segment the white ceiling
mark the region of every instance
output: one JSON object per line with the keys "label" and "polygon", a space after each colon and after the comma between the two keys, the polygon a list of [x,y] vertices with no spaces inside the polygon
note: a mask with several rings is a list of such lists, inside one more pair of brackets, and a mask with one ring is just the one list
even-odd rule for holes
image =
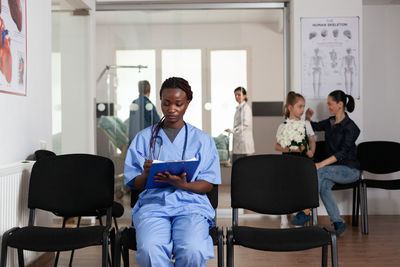
{"label": "white ceiling", "polygon": [[165,10],[159,11],[155,10],[141,11],[100,11],[96,12],[96,21],[98,25],[123,24],[187,24],[228,23],[252,23],[275,24],[281,24],[284,11],[276,9],[252,10],[240,10]]}

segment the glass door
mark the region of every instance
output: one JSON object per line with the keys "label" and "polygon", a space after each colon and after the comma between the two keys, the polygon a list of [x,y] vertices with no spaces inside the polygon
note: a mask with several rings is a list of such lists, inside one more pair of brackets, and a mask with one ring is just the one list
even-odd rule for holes
{"label": "glass door", "polygon": [[237,104],[234,95],[234,89],[240,86],[247,88],[247,50],[212,50],[210,53],[210,68],[211,114],[211,133],[213,137],[225,133],[224,130],[228,128],[232,129],[234,115]]}

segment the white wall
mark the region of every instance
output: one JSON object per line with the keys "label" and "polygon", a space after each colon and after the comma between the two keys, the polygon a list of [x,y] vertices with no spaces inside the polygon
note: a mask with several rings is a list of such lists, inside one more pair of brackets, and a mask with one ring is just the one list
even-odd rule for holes
{"label": "white wall", "polygon": [[[364,124],[365,136],[365,140],[391,140],[400,142],[400,116],[398,116],[397,108],[400,98],[400,26],[400,4],[382,6],[376,5],[364,6],[363,10],[364,24],[364,36],[363,40],[364,46],[363,56],[364,60],[364,96],[363,100],[365,108],[363,114],[365,120]],[[386,120],[387,116],[391,120]]]}
{"label": "white wall", "polygon": [[[61,96],[62,115],[61,150],[63,154],[68,153],[95,153],[95,136],[94,132],[95,126],[94,104],[95,92],[95,79],[94,75],[95,57],[93,56],[95,49],[95,12],[91,11],[89,16],[73,16],[72,12],[66,13],[52,13],[53,22],[52,37],[53,44],[52,51],[61,53],[61,83],[62,97]],[[95,0],[89,0],[93,11],[94,10]]]}
{"label": "white wall", "polygon": [[43,140],[47,143],[47,147],[51,149],[51,50],[51,1],[27,1],[27,96],[20,96],[0,93],[0,165],[22,160],[39,148],[39,140]]}
{"label": "white wall", "polygon": [[[387,140],[400,142],[400,117],[397,111],[400,98],[400,27],[400,5],[389,5],[383,6],[377,5],[363,6],[364,30],[363,46],[364,70],[364,94],[363,103],[365,108],[363,113],[364,121],[364,141],[375,140]],[[400,214],[400,191],[394,191],[375,189],[368,189],[368,203],[370,213],[379,214]],[[400,173],[396,173],[391,175],[376,176],[372,179],[400,179]],[[365,174],[367,178],[372,177],[372,175]]]}

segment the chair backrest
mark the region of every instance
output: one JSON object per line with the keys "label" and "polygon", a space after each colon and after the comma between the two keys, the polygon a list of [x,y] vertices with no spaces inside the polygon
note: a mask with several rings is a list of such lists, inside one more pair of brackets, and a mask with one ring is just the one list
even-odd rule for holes
{"label": "chair backrest", "polygon": [[232,208],[245,208],[259,213],[270,214],[286,214],[298,211],[307,208],[313,208],[318,207],[319,203],[317,174],[314,162],[309,159],[301,157],[289,155],[256,155],[242,158],[234,162],[232,170],[231,185],[231,202]]}
{"label": "chair backrest", "polygon": [[40,159],[34,164],[31,175],[29,188],[28,205],[30,209],[40,209],[52,212],[59,216],[69,217],[76,216],[93,216],[97,215],[99,210],[112,207],[114,196],[114,166],[111,160],[100,156],[84,154],[71,154]]}
{"label": "chair backrest", "polygon": [[368,142],[364,142],[359,144],[357,148],[357,156],[360,162],[361,169],[375,174],[385,174],[400,171],[400,163],[398,154],[400,150],[400,143],[388,141],[370,141]]}
{"label": "chair backrest", "polygon": [[[214,209],[216,209],[218,205],[218,185],[213,185],[213,189],[208,193],[207,192],[207,197],[208,197],[211,204]],[[131,201],[130,203],[131,207],[134,207],[138,199],[140,192],[136,191],[138,190],[131,189]]]}
{"label": "chair backrest", "polygon": [[35,158],[35,160],[39,160],[45,158],[56,156],[57,155],[53,152],[48,150],[37,150],[34,152]]}
{"label": "chair backrest", "polygon": [[207,196],[211,204],[214,209],[217,209],[218,205],[218,185],[214,184],[213,183],[213,187],[211,191],[207,193]]}
{"label": "chair backrest", "polygon": [[316,144],[316,148],[314,156],[314,161],[316,162],[320,162],[327,158],[327,152],[328,150],[326,146],[328,144],[324,141],[317,141]]}

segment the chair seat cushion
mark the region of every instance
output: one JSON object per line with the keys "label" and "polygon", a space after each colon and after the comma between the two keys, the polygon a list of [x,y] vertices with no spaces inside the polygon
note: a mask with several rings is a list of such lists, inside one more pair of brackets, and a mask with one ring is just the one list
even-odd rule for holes
{"label": "chair seat cushion", "polygon": [[[129,228],[128,228],[123,231],[121,239],[122,239],[122,245],[127,247],[132,250],[137,250],[136,237],[136,233],[135,228],[131,227]],[[212,238],[214,246],[218,244],[218,228],[216,227],[212,227],[211,229],[210,227],[209,233]]]}
{"label": "chair seat cushion", "polygon": [[330,243],[330,236],[328,232],[321,228],[313,226],[311,227],[294,228],[282,229],[271,229],[259,228],[242,226],[233,227],[234,244],[241,245],[250,248],[267,251],[293,251],[304,250],[322,246]]}
{"label": "chair seat cushion", "polygon": [[25,250],[50,252],[55,251],[66,251],[96,245],[101,245],[103,242],[103,233],[108,230],[103,226],[96,226],[77,228],[54,228],[34,226],[30,226],[26,227],[20,228],[10,233],[8,240],[8,245],[15,248],[21,248]]}
{"label": "chair seat cushion", "polygon": [[358,180],[352,183],[344,184],[335,183],[333,187],[332,186],[332,190],[341,190],[350,189],[355,187],[359,185],[360,181],[361,180]]}
{"label": "chair seat cushion", "polygon": [[363,180],[367,187],[384,189],[389,190],[399,190],[400,188],[400,179],[394,180],[380,180],[367,179]]}

